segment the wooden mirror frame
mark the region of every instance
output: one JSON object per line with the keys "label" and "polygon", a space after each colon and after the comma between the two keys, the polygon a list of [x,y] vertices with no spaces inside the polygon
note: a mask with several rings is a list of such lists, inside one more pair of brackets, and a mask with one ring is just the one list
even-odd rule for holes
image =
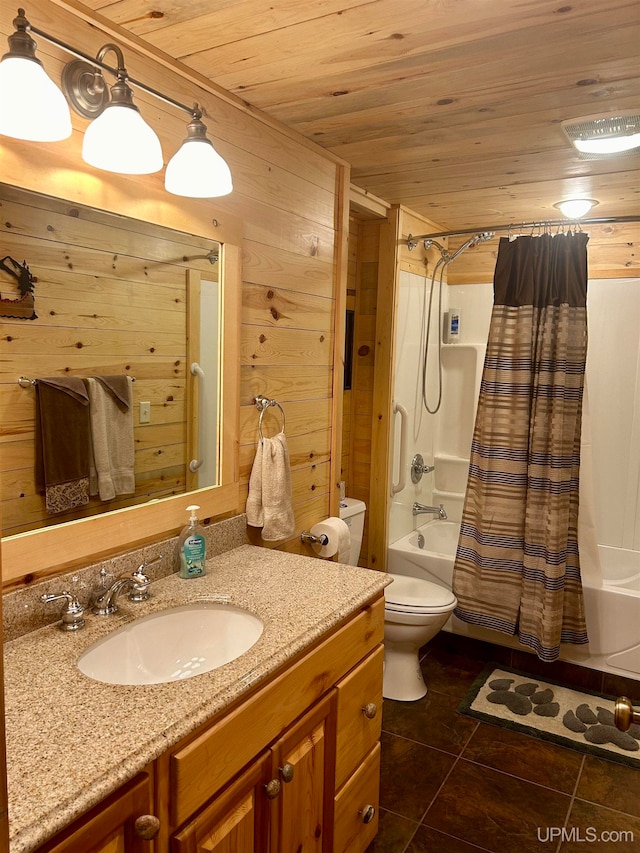
{"label": "wooden mirror frame", "polygon": [[220,481],[218,485],[94,516],[2,538],[2,581],[4,587],[13,586],[23,578],[26,582],[67,569],[88,564],[137,546],[171,536],[184,526],[186,507],[197,501],[201,520],[237,511],[239,495],[239,348],[242,275],[240,246],[222,241],[220,278],[221,288],[220,445]]}

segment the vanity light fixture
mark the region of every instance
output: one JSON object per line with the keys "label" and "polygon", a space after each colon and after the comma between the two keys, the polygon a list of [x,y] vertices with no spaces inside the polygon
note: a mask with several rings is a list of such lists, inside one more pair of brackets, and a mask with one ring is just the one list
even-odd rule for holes
{"label": "vanity light fixture", "polygon": [[[9,38],[10,52],[0,61],[0,133],[16,138],[37,141],[52,141],[68,137],[72,131],[68,103],[82,116],[92,120],[85,131],[82,153],[83,159],[94,167],[123,174],[147,174],[159,171],[163,165],[161,144],[154,130],[145,122],[133,100],[131,85],[191,115],[185,141],[166,167],[166,189],[177,195],[202,198],[226,195],[233,190],[229,167],[208,138],[202,120],[203,111],[197,104],[189,107],[128,76],[121,48],[111,43],[102,46],[95,59],[34,27],[27,20],[22,8],[14,22],[15,31]],[[36,43],[27,30],[77,58],[65,66],[62,75],[62,92],[48,77],[35,54]],[[25,79],[29,76],[43,78],[49,92],[38,97],[27,95]],[[115,76],[116,81],[109,91],[102,75],[103,70]],[[104,57],[112,51],[118,61],[115,69],[105,64]],[[66,125],[58,116],[58,112],[66,117]]]}
{"label": "vanity light fixture", "polygon": [[[133,93],[127,82],[128,77],[122,52],[115,44],[107,44],[100,49],[97,58],[100,63],[108,52],[113,51],[117,57],[116,83],[111,87],[109,100],[85,130],[81,157],[90,165],[107,171],[125,174],[147,174],[159,171],[163,165],[163,156],[160,142],[155,132],[143,119],[138,108],[133,102]],[[93,86],[96,91],[106,90],[100,74],[87,69],[86,74],[93,78]],[[66,89],[68,93],[74,90],[75,100],[79,102],[79,90]],[[63,84],[69,79],[66,74]]]}
{"label": "vanity light fixture", "polygon": [[181,147],[171,159],[167,165],[165,173],[165,187],[167,191],[177,195],[199,198],[213,197],[227,194],[232,191],[232,178],[228,164],[218,153],[206,135],[206,127],[201,120],[203,114],[195,103],[192,113],[192,120],[187,126],[187,135]]}
{"label": "vanity light fixture", "polygon": [[27,31],[30,26],[23,9],[18,9],[18,15],[13,21],[15,32],[8,37],[9,49],[0,62],[0,134],[23,140],[49,142],[69,138],[72,130],[69,108],[62,93],[46,73],[42,64],[35,54],[37,44]]}
{"label": "vanity light fixture", "polygon": [[566,218],[573,220],[578,220],[587,214],[592,208],[598,204],[598,201],[593,199],[568,199],[556,203],[552,206],[559,209]]}
{"label": "vanity light fixture", "polygon": [[636,110],[607,115],[592,116],[560,122],[562,127],[569,140],[578,151],[583,159],[592,159],[617,155],[631,152],[640,147],[640,113]]}

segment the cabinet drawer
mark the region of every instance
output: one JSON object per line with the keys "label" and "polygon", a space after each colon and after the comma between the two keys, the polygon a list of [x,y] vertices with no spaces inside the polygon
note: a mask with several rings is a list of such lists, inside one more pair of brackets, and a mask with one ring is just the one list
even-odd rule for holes
{"label": "cabinet drawer", "polygon": [[[334,822],[334,853],[363,853],[376,835],[379,821],[380,746],[378,742],[375,747],[341,790],[335,798]],[[366,822],[371,812],[373,808],[372,818]]]}
{"label": "cabinet drawer", "polygon": [[181,824],[277,737],[286,728],[351,669],[357,661],[366,655],[382,641],[384,626],[384,601],[381,597],[373,604],[365,608],[351,620],[257,692],[249,699],[206,729],[187,745],[172,754],[170,760],[170,820],[173,830]]}
{"label": "cabinet drawer", "polygon": [[384,651],[383,646],[379,646],[357,667],[337,684],[338,692],[336,767],[336,790],[338,790],[380,738],[382,715],[382,688]]}

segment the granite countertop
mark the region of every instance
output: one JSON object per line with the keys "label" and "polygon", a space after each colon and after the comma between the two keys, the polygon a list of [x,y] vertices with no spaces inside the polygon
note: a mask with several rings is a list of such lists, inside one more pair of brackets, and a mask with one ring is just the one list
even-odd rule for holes
{"label": "granite countertop", "polygon": [[[10,836],[10,853],[27,853],[136,774],[157,757],[272,673],[383,590],[389,581],[383,573],[245,545],[208,560],[206,577],[183,581],[175,574],[151,584],[151,600],[136,605],[121,596],[119,613],[109,617],[87,616],[85,629],[65,634],[53,625],[5,643],[5,694]],[[75,664],[86,647],[130,620],[173,606],[216,595],[229,595],[228,602],[257,614],[265,625],[259,641],[245,654],[221,668],[179,682],[138,686],[108,685],[82,675]]]}

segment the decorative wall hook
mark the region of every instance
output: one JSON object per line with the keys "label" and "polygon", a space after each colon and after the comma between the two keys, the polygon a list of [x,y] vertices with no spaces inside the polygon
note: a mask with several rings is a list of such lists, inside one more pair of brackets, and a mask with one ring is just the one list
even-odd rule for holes
{"label": "decorative wall hook", "polygon": [[0,268],[16,280],[20,297],[16,299],[5,298],[0,293],[0,316],[13,319],[26,319],[33,320],[38,318],[35,312],[34,278],[25,260],[21,264],[12,257],[8,255],[0,260]]}

